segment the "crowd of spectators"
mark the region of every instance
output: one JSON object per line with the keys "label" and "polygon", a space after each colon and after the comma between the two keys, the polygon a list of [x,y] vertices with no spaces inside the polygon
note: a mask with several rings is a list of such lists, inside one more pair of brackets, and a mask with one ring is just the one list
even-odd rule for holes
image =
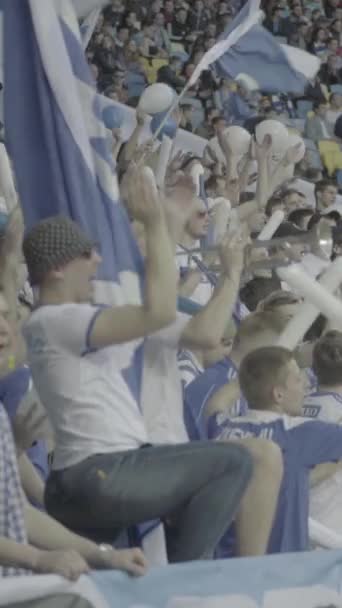
{"label": "crowd of spectators", "polygon": [[[188,90],[175,117],[177,126],[206,139],[203,156],[179,151],[169,157],[162,182],[154,183],[162,157],[142,137],[148,122],[138,105],[146,85],[161,82],[180,92],[197,64],[242,6],[242,1],[113,0],[101,14],[86,53],[98,90],[110,99],[136,108],[136,127],[124,143],[116,129],[111,133],[121,196],[145,264],[143,304],[102,307],[93,303],[93,281],[102,258],[86,234],[70,218],[56,217],[41,221],[25,235],[19,201],[3,201],[11,208],[0,244],[0,413],[2,430],[0,445],[0,573],[6,575],[27,572],[56,572],[73,579],[90,568],[119,568],[139,576],[148,567],[141,549],[114,550],[111,545],[127,530],[130,544],[141,544],[145,523],[149,529],[163,523],[169,562],[307,550],[309,546],[309,511],[328,528],[332,521],[317,497],[342,490],[328,481],[341,470],[342,333],[340,323],[318,314],[292,351],[275,345],[303,302],[299,294],[280,279],[269,262],[275,255],[280,264],[296,262],[302,271],[316,279],[342,254],[340,184],[342,95],[336,87],[342,85],[341,3],[337,0],[321,2],[264,2],[265,25],[276,37],[319,56],[323,67],[301,98],[257,92],[245,74],[236,79],[220,78],[214,69],[204,71],[195,86]],[[254,130],[266,118],[273,118],[305,136],[306,154],[299,163],[297,143],[274,153],[276,143],[269,134],[259,140]],[[288,249],[250,246],[276,211],[283,212],[275,237],[301,238]],[[144,364],[140,400],[128,386],[127,368],[141,339],[144,343]],[[251,143],[238,160],[225,130],[230,125],[247,127]],[[329,232],[330,251],[319,251],[319,234]],[[218,247],[196,249],[211,232]],[[177,310],[178,299],[192,306],[191,313]],[[334,533],[342,533],[341,517],[334,517]]]}
{"label": "crowd of spectators", "polygon": [[[244,82],[224,75],[214,67],[203,72],[199,80],[188,91],[181,103],[181,127],[208,139],[214,136],[213,119],[221,116],[226,125],[233,124],[243,125],[248,119],[260,116],[277,119],[303,134],[307,140],[307,155],[301,166],[325,169],[335,177],[341,165],[339,150],[341,126],[334,127],[342,111],[342,9],[337,2],[284,1],[262,3],[265,16],[264,25],[279,41],[312,53],[320,59],[321,67],[315,79],[309,82],[302,96],[254,91],[250,91]],[[136,107],[141,93],[146,86],[157,81],[166,83],[179,93],[205,52],[212,47],[244,3],[240,0],[229,2],[213,0],[198,0],[191,2],[167,0],[148,3],[124,2],[118,0],[105,9],[96,27],[96,31],[86,52],[95,75],[99,89],[114,100]],[[320,147],[320,141],[332,142],[332,148]],[[335,161],[331,163],[332,150],[336,152]]]}

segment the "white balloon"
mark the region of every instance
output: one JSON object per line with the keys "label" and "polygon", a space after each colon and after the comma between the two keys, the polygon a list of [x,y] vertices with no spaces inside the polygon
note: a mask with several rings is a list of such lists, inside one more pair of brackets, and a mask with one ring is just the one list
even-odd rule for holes
{"label": "white balloon", "polygon": [[257,142],[261,145],[266,135],[270,135],[272,138],[272,150],[274,155],[281,154],[283,157],[288,148],[288,137],[289,137],[287,128],[279,121],[269,119],[271,120],[266,120],[258,124],[256,128],[256,136]]}
{"label": "white balloon", "polygon": [[300,147],[298,147],[298,150],[295,156],[295,163],[299,163],[304,157],[306,149],[305,144],[301,136],[297,134],[289,134],[288,139],[288,148],[296,146],[300,144]]}
{"label": "white balloon", "polygon": [[251,139],[250,133],[245,129],[239,126],[231,126],[224,130],[224,136],[229,143],[234,155],[238,156],[242,156],[248,153],[249,148]]}
{"label": "white balloon", "polygon": [[171,87],[163,83],[155,83],[146,88],[141,95],[138,106],[142,111],[151,114],[167,111],[174,101],[176,93]]}

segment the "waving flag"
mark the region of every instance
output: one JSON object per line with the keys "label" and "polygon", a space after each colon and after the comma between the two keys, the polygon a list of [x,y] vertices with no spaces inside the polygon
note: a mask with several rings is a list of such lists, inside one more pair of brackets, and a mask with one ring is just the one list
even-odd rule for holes
{"label": "waving flag", "polygon": [[195,84],[203,70],[206,70],[210,65],[216,61],[234,45],[237,44],[241,37],[246,35],[252,27],[260,21],[263,14],[260,8],[260,0],[250,0],[244,8],[239,14],[240,19],[236,18],[233,22],[234,26],[231,26],[214,46],[206,52],[192,74],[187,86],[189,87]]}
{"label": "waving flag", "polygon": [[[1,6],[4,12],[5,86],[5,112],[6,132],[27,229],[43,218],[63,213],[77,221],[100,248],[103,259],[96,284],[97,302],[109,304],[139,303],[141,299],[141,281],[143,267],[139,252],[131,232],[128,217],[119,200],[119,192],[108,140],[108,134],[102,120],[103,105],[97,94],[83,51],[79,28],[73,5],[67,0],[59,0],[55,2],[36,0],[2,0]],[[136,361],[137,345],[131,343],[120,348],[123,375],[137,398],[141,367]]]}
{"label": "waving flag", "polygon": [[[302,94],[308,80],[316,75],[320,68],[320,62],[318,58],[302,50],[280,44],[273,35],[269,32],[259,23],[255,23],[241,34],[217,60],[215,65],[219,73],[224,77],[236,78],[240,73],[248,74],[257,81],[261,90],[266,92]],[[249,0],[225,31],[221,37],[219,44],[223,44],[246,24],[255,10],[255,0]]]}

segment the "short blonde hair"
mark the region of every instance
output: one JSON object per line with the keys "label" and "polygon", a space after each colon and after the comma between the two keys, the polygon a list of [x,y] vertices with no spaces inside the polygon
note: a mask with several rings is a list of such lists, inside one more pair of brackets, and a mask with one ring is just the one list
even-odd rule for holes
{"label": "short blonde hair", "polygon": [[239,381],[241,390],[248,402],[249,406],[253,409],[266,409],[272,405],[272,388],[278,384],[281,385],[285,384],[288,374],[288,365],[294,358],[293,352],[279,346],[272,346],[257,349],[248,354],[242,361],[239,372]]}
{"label": "short blonde hair", "polygon": [[259,304],[257,310],[260,311],[272,311],[276,310],[279,306],[292,305],[297,304],[301,302],[301,298],[295,294],[289,291],[277,290],[262,300]]}

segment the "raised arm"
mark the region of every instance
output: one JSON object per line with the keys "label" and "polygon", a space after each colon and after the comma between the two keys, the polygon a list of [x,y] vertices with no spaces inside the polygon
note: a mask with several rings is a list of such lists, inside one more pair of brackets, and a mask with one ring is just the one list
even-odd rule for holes
{"label": "raised arm", "polygon": [[136,115],[136,119],[137,123],[135,128],[130,137],[126,143],[123,153],[125,162],[127,163],[131,161],[136,150],[139,144],[139,140],[141,135],[144,128],[145,120],[145,114],[138,109],[137,108]]}
{"label": "raised arm", "polygon": [[241,231],[237,231],[235,235],[231,236],[226,235],[222,242],[220,250],[220,259],[222,267],[222,275],[212,297],[206,306],[196,315],[190,320],[183,333],[181,339],[181,346],[189,348],[214,348],[218,346],[224,334],[226,326],[232,315],[239,291],[241,273],[243,269],[244,257],[244,251],[247,240],[247,234],[245,228]]}
{"label": "raised arm", "polygon": [[215,414],[224,413],[228,415],[238,399],[239,399],[241,392],[238,380],[235,380],[224,385],[214,393],[214,394],[208,402],[205,410],[205,414],[207,418]]}
{"label": "raised arm", "polygon": [[141,306],[135,305],[106,308],[98,314],[95,320],[89,336],[89,344],[91,348],[99,348],[114,344],[122,343],[146,336],[172,323],[176,315],[177,285],[177,272],[174,260],[174,255],[167,228],[164,211],[151,170],[146,168],[133,171],[128,181],[128,194],[127,203],[129,212],[132,218],[144,224],[146,244],[145,279],[143,302]]}

